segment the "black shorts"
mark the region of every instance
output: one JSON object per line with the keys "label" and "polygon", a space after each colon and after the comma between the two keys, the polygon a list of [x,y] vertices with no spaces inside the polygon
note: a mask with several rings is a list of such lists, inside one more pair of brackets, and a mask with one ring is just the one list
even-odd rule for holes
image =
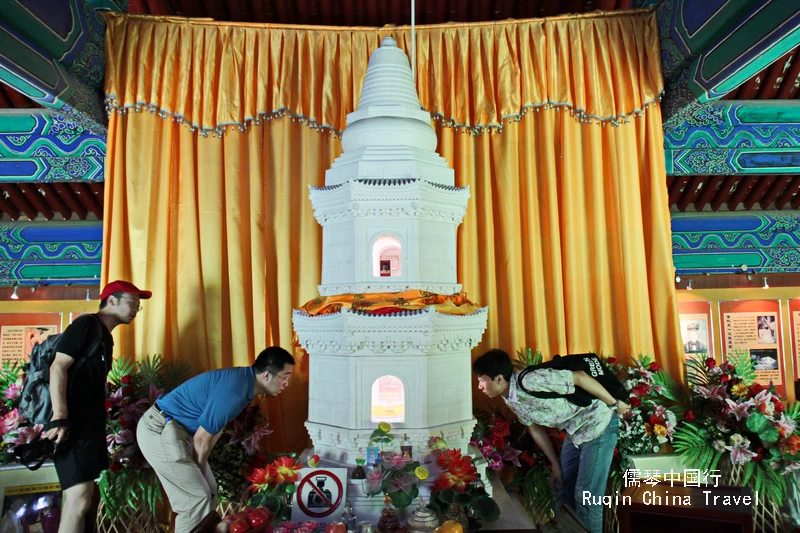
{"label": "black shorts", "polygon": [[70,429],[67,445],[60,446],[53,458],[61,489],[65,490],[73,486],[89,481],[93,481],[97,479],[102,471],[108,469],[109,465],[108,451],[106,446],[105,425],[103,421],[89,427],[76,427]]}

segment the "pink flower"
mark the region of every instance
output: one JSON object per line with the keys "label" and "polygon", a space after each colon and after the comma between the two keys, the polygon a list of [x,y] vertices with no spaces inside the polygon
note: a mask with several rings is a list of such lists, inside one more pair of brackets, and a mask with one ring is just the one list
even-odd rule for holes
{"label": "pink flower", "polygon": [[752,399],[755,403],[756,409],[763,414],[767,416],[772,416],[774,413],[774,405],[772,401],[772,393],[767,390],[763,390]]}
{"label": "pink flower", "polygon": [[387,466],[387,469],[392,470],[401,470],[413,460],[409,457],[398,454],[393,456]]}
{"label": "pink flower", "polygon": [[5,434],[15,430],[19,427],[20,417],[18,409],[13,409],[5,415],[0,423],[0,434]]}
{"label": "pink flower", "polygon": [[12,400],[18,398],[21,392],[22,388],[21,386],[13,383],[6,388],[4,395],[5,399]]}
{"label": "pink flower", "polygon": [[274,431],[269,430],[267,425],[255,428],[251,434],[242,441],[242,445],[250,456],[256,455],[259,451],[259,444],[262,439]]}
{"label": "pink flower", "polygon": [[114,440],[116,444],[124,445],[128,444],[133,441],[134,435],[132,431],[127,429],[123,429],[115,435]]}
{"label": "pink flower", "polygon": [[163,387],[162,389],[157,388],[155,385],[151,384],[149,390],[149,400],[152,405],[163,393],[164,391]]}
{"label": "pink flower", "polygon": [[383,480],[383,474],[380,468],[376,467],[371,470],[367,476],[365,482],[365,490],[368,495],[374,495],[380,493],[382,488]]}
{"label": "pink flower", "polygon": [[707,399],[717,399],[722,400],[726,398],[726,389],[724,385],[716,385],[709,387],[701,386],[697,386],[695,389],[698,394]]}
{"label": "pink flower", "polygon": [[513,448],[507,445],[503,451],[503,455],[502,460],[505,461],[510,462],[518,468],[521,468],[521,464],[519,458],[522,452]]}
{"label": "pink flower", "polygon": [[733,415],[736,419],[738,421],[748,418],[751,409],[756,405],[752,398],[744,402],[737,403],[729,399],[726,399],[727,409],[729,413]]}
{"label": "pink flower", "polygon": [[40,423],[32,427],[25,427],[19,428],[16,438],[12,441],[15,446],[17,446],[30,443],[34,440],[41,434],[43,427]]}
{"label": "pink flower", "polygon": [[741,435],[739,434],[735,434],[730,438],[731,446],[724,446],[725,449],[731,452],[731,463],[743,465],[751,461],[757,454],[749,450],[750,441]]}
{"label": "pink flower", "polygon": [[413,485],[413,481],[410,476],[403,473],[396,473],[392,478],[391,485],[394,489],[402,491],[408,493]]}

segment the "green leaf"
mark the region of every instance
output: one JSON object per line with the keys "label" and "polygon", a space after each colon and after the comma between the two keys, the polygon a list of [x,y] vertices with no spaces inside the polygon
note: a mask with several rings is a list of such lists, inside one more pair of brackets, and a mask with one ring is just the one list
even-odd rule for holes
{"label": "green leaf", "polygon": [[485,496],[475,499],[472,508],[478,519],[490,522],[496,521],[500,516],[500,509],[496,502],[492,498]]}
{"label": "green leaf", "polygon": [[762,431],[758,432],[759,437],[762,441],[767,444],[771,444],[777,442],[779,436],[779,432],[774,426],[770,426]]}
{"label": "green leaf", "polygon": [[750,415],[747,420],[746,424],[747,428],[755,433],[759,433],[764,430],[771,426],[770,422],[767,419],[761,412],[757,412]]}
{"label": "green leaf", "polygon": [[411,496],[403,491],[394,491],[396,492],[386,493],[391,497],[392,503],[396,508],[403,508],[407,507],[411,504],[413,500]]}
{"label": "green leaf", "polygon": [[743,381],[747,386],[756,381],[756,372],[751,357],[747,350],[736,349],[733,353],[728,353],[728,362],[734,366],[736,373]]}
{"label": "green leaf", "polygon": [[462,507],[467,507],[472,503],[473,499],[471,495],[466,492],[457,494],[454,498],[454,503],[455,503]]}
{"label": "green leaf", "polygon": [[448,505],[454,502],[454,498],[455,492],[451,489],[446,489],[448,490],[439,491],[439,497],[444,504]]}

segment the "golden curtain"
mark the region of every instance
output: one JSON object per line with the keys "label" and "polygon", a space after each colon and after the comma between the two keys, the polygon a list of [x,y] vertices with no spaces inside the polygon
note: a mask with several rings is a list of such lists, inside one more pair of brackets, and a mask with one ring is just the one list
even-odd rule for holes
{"label": "golden curtain", "polygon": [[[341,150],[339,140],[302,124],[342,131],[346,114],[355,108],[369,54],[387,34],[408,50],[409,29],[275,27],[108,15],[106,89],[113,110],[154,110],[159,116],[146,113],[112,114],[109,122],[103,279],[126,278],[155,292],[136,322],[118,332],[118,354],[142,356],[156,353],[193,360],[201,368],[248,364],[266,344],[292,345],[291,311],[317,295],[321,263],[321,234],[308,199],[308,185],[323,185],[324,173]],[[511,351],[533,345],[548,354],[596,350],[621,356],[650,353],[677,375],[681,356],[674,288],[660,110],[655,102],[661,91],[658,36],[652,12],[626,12],[620,14],[472,25],[441,25],[417,29],[417,85],[423,106],[444,121],[435,123],[441,154],[455,167],[457,185],[470,185],[472,196],[459,234],[458,276],[471,300],[490,307],[489,324],[481,349],[496,345]],[[269,402],[273,449],[297,450],[306,444],[307,361],[301,358],[296,380],[280,398]],[[248,126],[259,117],[276,117],[283,113],[301,121],[279,120],[243,132],[229,127],[221,139],[199,136],[188,128],[220,133],[227,125]],[[503,134],[469,135],[461,132],[501,125]],[[620,125],[585,124],[594,116]]]}

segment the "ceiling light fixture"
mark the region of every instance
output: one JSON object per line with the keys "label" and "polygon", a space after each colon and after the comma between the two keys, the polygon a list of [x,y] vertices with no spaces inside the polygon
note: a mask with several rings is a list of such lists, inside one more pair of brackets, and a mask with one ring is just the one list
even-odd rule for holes
{"label": "ceiling light fixture", "polygon": [[14,300],[18,300],[19,299],[18,292],[18,288],[15,284],[12,295],[9,297]]}
{"label": "ceiling light fixture", "polygon": [[763,279],[763,289],[769,289],[770,287],[767,281],[767,279],[765,276]]}
{"label": "ceiling light fixture", "polygon": [[687,290],[693,290],[692,281],[690,278],[688,281]]}
{"label": "ceiling light fixture", "polygon": [[87,288],[86,291],[86,296],[85,300],[87,301],[91,301],[90,293],[90,289]]}

